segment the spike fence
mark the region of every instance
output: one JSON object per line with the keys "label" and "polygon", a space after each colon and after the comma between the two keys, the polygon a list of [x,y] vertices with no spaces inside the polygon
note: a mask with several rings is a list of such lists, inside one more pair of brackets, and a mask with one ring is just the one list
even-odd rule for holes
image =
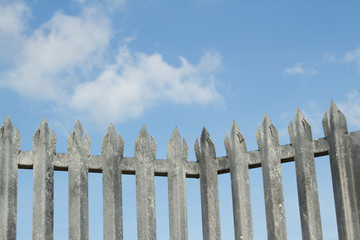
{"label": "spike fence", "polygon": [[13,125],[9,117],[5,121],[0,130],[0,207],[2,211],[0,215],[0,239],[16,239],[17,185],[17,168],[33,169],[33,239],[53,239],[54,205],[54,170],[64,170],[69,172],[69,239],[89,239],[88,200],[88,172],[103,173],[103,208],[104,240],[123,239],[122,196],[122,174],[136,174],[136,197],[138,232],[138,239],[145,240],[156,239],[155,199],[154,176],[168,176],[168,190],[170,239],[188,239],[187,227],[186,178],[200,178],[203,239],[221,239],[218,184],[218,174],[230,173],[232,194],[235,239],[253,239],[249,175],[249,168],[262,167],[267,229],[268,239],[277,239],[282,240],[287,238],[281,167],[281,163],[295,161],[302,234],[303,239],[323,239],[314,158],[329,154],[333,186],[339,239],[357,239],[360,234],[360,131],[349,133],[344,116],[332,101],[329,113],[324,115],[323,124],[325,138],[313,140],[310,126],[300,111],[297,111],[294,121],[289,124],[290,145],[279,145],[278,133],[266,114],[261,127],[257,129],[256,134],[259,150],[248,152],[245,139],[235,121],[230,132],[230,137],[226,133],[225,146],[227,156],[217,157],[214,145],[205,127],[200,138],[200,144],[197,139],[194,146],[197,162],[187,161],[188,146],[176,127],[167,146],[167,160],[156,159],[156,144],[152,136],[150,142],[147,130],[143,127],[135,143],[135,157],[123,157],[124,141],[116,131],[114,125],[110,125],[102,142],[101,155],[90,155],[91,140],[78,121],[68,140],[68,153],[56,153],[56,137],[44,119],[33,137],[33,151],[20,151],[20,132]]}

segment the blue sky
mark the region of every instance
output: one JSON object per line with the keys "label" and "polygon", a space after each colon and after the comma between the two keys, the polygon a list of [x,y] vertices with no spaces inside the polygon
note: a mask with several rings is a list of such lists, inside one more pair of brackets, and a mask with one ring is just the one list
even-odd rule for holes
{"label": "blue sky", "polygon": [[[21,150],[32,150],[32,136],[44,116],[58,137],[57,152],[67,152],[67,139],[78,118],[92,139],[91,154],[100,154],[101,142],[109,123],[113,122],[125,141],[125,156],[134,156],[134,143],[143,123],[157,142],[157,158],[166,158],[166,146],[176,125],[191,147],[201,133],[202,127],[206,126],[215,144],[218,157],[226,155],[223,140],[233,121],[237,122],[247,141],[248,151],[257,149],[255,130],[266,112],[279,132],[281,145],[290,143],[286,128],[299,107],[312,126],[314,138],[324,137],[321,120],[333,99],[347,117],[349,131],[360,130],[360,34],[358,30],[360,4],[354,0],[341,4],[336,1],[259,2],[255,3],[248,1],[196,0],[178,1],[126,0],[14,1],[0,0],[0,122],[9,114],[22,136]],[[337,239],[337,234],[328,157],[316,160],[324,239]],[[298,211],[294,162],[282,165],[288,238],[302,239]],[[18,239],[31,239],[32,197],[32,171],[19,169]],[[102,191],[101,174],[89,174],[90,239],[102,239]],[[67,172],[56,172],[55,177],[55,239],[67,239]],[[266,239],[266,232],[261,169],[252,169],[250,175],[255,239]],[[124,227],[125,239],[136,239],[135,177],[123,175]],[[199,181],[190,178],[187,182],[188,202],[189,240],[202,238]],[[229,174],[219,176],[222,238],[233,239],[233,225]],[[167,179],[158,177],[156,181],[156,198],[158,239],[168,239],[167,192]],[[194,150],[189,147],[189,161],[195,161]]]}

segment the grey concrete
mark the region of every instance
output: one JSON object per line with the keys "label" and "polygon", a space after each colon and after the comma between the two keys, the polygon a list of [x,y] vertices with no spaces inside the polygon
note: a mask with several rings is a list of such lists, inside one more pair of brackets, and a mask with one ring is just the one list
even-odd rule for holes
{"label": "grey concrete", "polygon": [[17,193],[17,167],[16,156],[20,149],[20,141],[21,137],[16,127],[15,130],[15,137],[14,134],[14,128],[12,122],[8,116],[0,129],[0,198],[0,239],[15,240],[16,238],[16,229]]}
{"label": "grey concrete", "polygon": [[50,130],[44,118],[33,137],[33,152],[32,156],[34,164],[33,177],[33,212],[32,237],[34,240],[39,239],[53,240],[54,206],[54,169],[52,160],[56,152],[56,137],[53,131],[51,131],[51,140],[50,137]]}
{"label": "grey concrete", "polygon": [[314,160],[312,132],[310,126],[299,109],[298,109],[294,120],[295,126],[295,132],[292,121],[289,125],[289,134],[291,142],[295,150],[295,160],[296,174],[298,193],[302,233],[303,239],[322,240],[322,231],[320,211],[317,185],[315,164]]}
{"label": "grey concrete", "polygon": [[144,125],[143,126],[135,143],[135,150],[136,172],[136,194],[137,216],[137,232],[139,240],[152,240],[156,239],[156,222],[155,199],[154,173],[153,164],[154,159],[155,161],[156,148],[156,144],[153,138],[151,136],[151,144],[149,141],[149,135]]}
{"label": "grey concrete", "polygon": [[184,138],[182,145],[181,141],[181,137],[177,128],[175,128],[171,136],[171,138],[167,146],[167,161],[169,162],[168,177],[168,190],[169,212],[169,221],[170,239],[175,240],[187,240],[188,238],[187,218],[186,193],[186,176],[184,166],[187,160],[188,146]]}
{"label": "grey concrete", "polygon": [[329,143],[330,149],[330,162],[334,194],[339,239],[343,239],[352,240],[359,239],[360,234],[359,219],[357,211],[356,197],[358,193],[355,188],[353,172],[353,163],[351,157],[350,141],[345,116],[340,111],[333,101],[329,110],[329,120],[326,113],[323,120],[323,126],[325,135]]}
{"label": "grey concrete", "polygon": [[225,146],[227,154],[229,158],[231,179],[232,195],[233,209],[234,223],[235,239],[253,239],[252,215],[251,208],[250,189],[249,174],[249,170],[248,166],[249,156],[247,152],[246,142],[244,137],[241,133],[239,127],[234,120],[232,127],[230,135],[231,141],[229,139],[228,134],[226,134],[225,141]]}
{"label": "grey concrete", "polygon": [[[18,169],[33,169],[32,151],[21,151],[17,155]],[[101,155],[91,155],[87,160],[88,172],[101,173],[104,164]],[[68,171],[68,165],[69,153],[57,153],[54,157],[54,171]],[[314,156],[317,157],[329,155],[328,154],[329,145],[325,138],[321,138],[313,140],[314,150]],[[124,157],[120,165],[123,174],[135,175],[136,162],[134,157]],[[294,148],[289,144],[279,146],[280,157],[282,163],[290,162],[294,161]],[[152,164],[153,164],[155,176],[167,176],[168,170],[168,162],[164,159],[155,159]],[[199,178],[199,167],[197,162],[191,161],[187,161],[184,166],[187,178]],[[259,150],[247,152],[249,156],[248,164],[250,169],[253,168],[257,168],[261,167],[261,163],[260,159]],[[216,157],[219,164],[218,169],[218,174],[230,173],[230,166],[228,156]]]}
{"label": "grey concrete", "polygon": [[117,140],[117,131],[112,123],[111,123],[102,141],[102,159],[104,163],[103,168],[103,238],[107,240],[119,240],[123,239],[123,226],[122,203],[122,176],[120,167],[120,163],[123,158],[124,142],[120,134]]}
{"label": "grey concrete", "polygon": [[283,240],[287,239],[286,226],[284,201],[281,170],[281,159],[279,151],[279,142],[278,133],[266,113],[262,125],[262,135],[260,131],[260,127],[258,127],[256,134],[262,165],[264,192],[266,215],[267,231],[268,239],[272,240],[275,239]]}
{"label": "grey concrete", "polygon": [[219,206],[218,185],[217,174],[218,162],[216,158],[216,154],[215,147],[206,128],[204,126],[201,136],[200,140],[201,144],[201,148],[200,150],[198,138],[196,140],[194,148],[197,160],[199,164],[200,172],[201,205],[202,213],[202,221],[203,239],[208,240],[221,240],[221,234],[220,221]]}
{"label": "grey concrete", "polygon": [[360,223],[360,132],[356,132],[354,133],[350,133],[350,138],[351,146],[350,144],[351,151],[351,155],[353,171],[353,178],[355,191],[356,205],[356,209],[353,209],[353,211],[356,211],[358,215],[359,221]]}
{"label": "grey concrete", "polygon": [[84,132],[79,121],[75,124],[75,127],[68,140],[68,158],[69,164],[68,168],[69,188],[69,240],[85,240],[89,239],[89,224],[88,201],[88,171],[87,162],[90,152],[90,145],[91,141],[87,133],[84,140]]}

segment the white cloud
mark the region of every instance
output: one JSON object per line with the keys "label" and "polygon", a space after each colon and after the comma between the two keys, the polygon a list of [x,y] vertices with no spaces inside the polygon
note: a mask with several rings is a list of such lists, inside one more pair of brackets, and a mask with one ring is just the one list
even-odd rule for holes
{"label": "white cloud", "polygon": [[30,16],[30,10],[27,5],[21,2],[14,2],[8,5],[0,5],[0,54],[0,62],[11,61],[13,56],[16,55],[14,52],[18,52],[21,48],[21,44],[23,36],[23,32],[26,27],[26,22]]}
{"label": "white cloud", "polygon": [[303,75],[305,74],[311,76],[316,75],[318,72],[315,70],[307,70],[305,71],[302,65],[304,64],[300,62],[297,62],[294,67],[287,68],[284,70],[284,74],[291,75]]}
{"label": "white cloud", "polygon": [[72,76],[73,72],[78,70],[82,70],[89,65],[92,67],[95,60],[101,55],[108,44],[111,35],[111,31],[109,22],[105,15],[94,8],[85,8],[80,16],[70,16],[66,15],[61,12],[57,12],[50,20],[37,29],[29,36],[24,38],[22,42],[23,47],[16,64],[16,68],[3,74],[0,83],[3,86],[15,89],[22,95],[34,98],[59,101],[64,98],[66,89],[76,83],[76,76]]}
{"label": "white cloud", "polygon": [[71,100],[72,105],[77,111],[84,112],[99,121],[110,119],[118,119],[119,121],[138,116],[145,110],[161,102],[169,102],[179,104],[209,104],[221,99],[221,97],[216,90],[214,79],[212,75],[214,70],[218,69],[220,62],[220,56],[213,54],[208,54],[202,57],[198,65],[189,64],[184,58],[180,58],[182,64],[178,68],[171,66],[165,62],[159,54],[148,55],[141,53],[132,54],[128,48],[125,46],[120,48],[116,63],[108,66],[95,81],[79,84],[76,88]]}
{"label": "white cloud", "polygon": [[343,60],[345,62],[354,62],[356,63],[358,67],[358,71],[360,72],[360,48],[358,48],[352,51],[349,51],[345,56]]}
{"label": "white cloud", "polygon": [[221,65],[221,56],[215,53],[205,54],[200,60],[198,64],[191,64],[185,58],[180,57],[181,67],[174,67],[165,62],[160,54],[132,53],[127,44],[135,38],[124,38],[124,46],[119,47],[117,55],[112,59],[108,59],[111,52],[109,42],[115,33],[105,10],[85,3],[80,16],[70,16],[60,11],[55,13],[50,20],[28,34],[24,34],[26,23],[23,19],[26,11],[17,9],[28,9],[26,5],[20,8],[16,4],[4,6],[12,9],[11,19],[18,30],[13,35],[19,36],[22,47],[12,69],[0,73],[0,87],[5,87],[13,89],[23,96],[52,102],[64,109],[87,115],[98,121],[123,121],[141,115],[146,109],[164,102],[175,104],[194,104],[203,105],[212,104],[222,99],[215,86],[216,79],[214,75]]}
{"label": "white cloud", "polygon": [[352,90],[351,92],[347,94],[347,99],[346,101],[337,103],[337,104],[339,108],[344,114],[347,120],[347,121],[349,128],[355,128],[356,130],[360,130],[360,97],[359,93],[355,90]]}

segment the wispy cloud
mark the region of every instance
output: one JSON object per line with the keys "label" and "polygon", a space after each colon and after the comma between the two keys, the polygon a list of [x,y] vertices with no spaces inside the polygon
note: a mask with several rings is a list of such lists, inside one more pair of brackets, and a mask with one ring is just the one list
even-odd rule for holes
{"label": "wispy cloud", "polygon": [[342,102],[340,102],[337,104],[346,117],[349,128],[353,128],[358,129],[360,128],[360,97],[359,93],[355,90],[352,90],[351,92],[347,94],[347,100]]}
{"label": "wispy cloud", "polygon": [[305,70],[303,67],[303,63],[301,62],[297,62],[295,65],[295,66],[288,68],[285,69],[283,73],[287,75],[305,75],[312,76],[317,74],[318,72],[315,70]]}
{"label": "wispy cloud", "polygon": [[[132,52],[127,45],[133,38],[124,38],[126,42],[118,46],[117,54],[112,58],[109,43],[115,33],[106,9],[102,7],[97,7],[96,1],[77,1],[82,10],[78,16],[67,15],[61,11],[56,12],[51,19],[37,29],[30,31],[26,27],[27,20],[30,13],[29,7],[23,3],[0,5],[0,9],[6,9],[6,17],[0,15],[0,34],[10,39],[15,36],[22,47],[16,53],[17,57],[12,62],[12,67],[5,70],[0,69],[0,87],[6,87],[14,90],[26,97],[52,102],[62,109],[86,115],[97,121],[124,121],[130,118],[139,116],[147,109],[164,102],[175,104],[193,104],[202,105],[213,104],[222,99],[216,88],[216,82],[215,75],[221,65],[221,56],[215,52],[210,52],[201,57],[197,64],[191,64],[184,57],[179,57],[181,64],[178,68],[165,62],[160,53],[148,54],[137,52]],[[8,24],[15,25],[12,29],[8,31]],[[120,4],[124,1],[107,0]],[[0,49],[7,46],[0,45]]]}

